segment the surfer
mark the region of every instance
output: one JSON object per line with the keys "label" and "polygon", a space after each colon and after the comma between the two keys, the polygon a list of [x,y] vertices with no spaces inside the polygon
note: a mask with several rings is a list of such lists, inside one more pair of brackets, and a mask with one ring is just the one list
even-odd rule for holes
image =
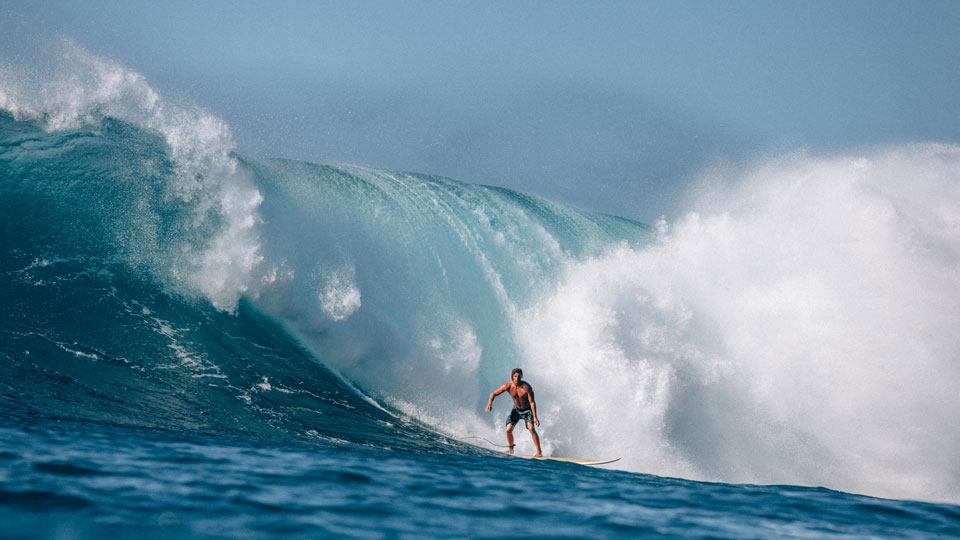
{"label": "surfer", "polygon": [[508,445],[507,453],[513,454],[514,450],[514,444],[513,429],[521,417],[525,422],[526,427],[530,433],[536,448],[535,458],[542,456],[539,438],[534,425],[539,426],[540,422],[537,416],[533,390],[530,384],[522,380],[523,373],[520,368],[514,368],[511,373],[511,381],[502,385],[491,393],[485,409],[488,412],[492,410],[492,404],[495,397],[504,392],[508,392],[513,399],[514,406],[506,423],[506,434]]}

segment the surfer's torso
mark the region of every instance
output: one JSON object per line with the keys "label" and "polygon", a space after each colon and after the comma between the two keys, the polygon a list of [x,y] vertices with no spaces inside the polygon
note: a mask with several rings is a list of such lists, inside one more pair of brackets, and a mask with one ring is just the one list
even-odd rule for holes
{"label": "surfer's torso", "polygon": [[522,410],[527,410],[531,408],[529,396],[532,392],[532,388],[527,382],[521,382],[518,384],[511,382],[509,382],[506,391],[512,396],[515,408]]}

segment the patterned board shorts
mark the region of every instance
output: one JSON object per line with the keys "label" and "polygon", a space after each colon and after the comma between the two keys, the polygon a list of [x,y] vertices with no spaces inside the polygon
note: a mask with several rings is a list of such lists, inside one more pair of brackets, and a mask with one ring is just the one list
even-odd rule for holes
{"label": "patterned board shorts", "polygon": [[515,408],[513,408],[507,420],[506,425],[514,425],[519,422],[521,418],[524,420],[528,428],[533,424],[533,414],[531,409],[522,410]]}

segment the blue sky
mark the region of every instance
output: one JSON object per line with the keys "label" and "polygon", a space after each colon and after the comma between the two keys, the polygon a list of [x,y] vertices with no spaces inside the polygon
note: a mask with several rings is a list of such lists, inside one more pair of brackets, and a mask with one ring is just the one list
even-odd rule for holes
{"label": "blue sky", "polygon": [[815,152],[855,151],[862,146],[919,141],[960,142],[960,2],[911,1],[711,2],[145,2],[0,2],[1,57],[27,57],[61,35],[144,74],[163,94],[196,102],[227,120],[243,154],[327,162],[346,162],[445,175],[466,181],[514,187],[580,206],[650,221],[677,211],[679,196],[704,167],[800,149]]}

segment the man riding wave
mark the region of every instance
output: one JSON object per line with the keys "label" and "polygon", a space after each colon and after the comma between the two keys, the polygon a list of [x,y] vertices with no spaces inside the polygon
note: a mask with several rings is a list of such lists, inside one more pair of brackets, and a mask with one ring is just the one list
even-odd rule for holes
{"label": "man riding wave", "polygon": [[508,445],[508,453],[512,454],[514,450],[514,445],[513,429],[522,417],[536,447],[535,457],[542,457],[539,437],[533,425],[539,426],[540,422],[537,416],[533,390],[530,384],[522,380],[523,373],[520,368],[514,368],[511,373],[511,381],[502,385],[491,393],[485,409],[487,412],[491,411],[494,398],[505,391],[513,398],[514,406],[506,422],[506,434]]}

